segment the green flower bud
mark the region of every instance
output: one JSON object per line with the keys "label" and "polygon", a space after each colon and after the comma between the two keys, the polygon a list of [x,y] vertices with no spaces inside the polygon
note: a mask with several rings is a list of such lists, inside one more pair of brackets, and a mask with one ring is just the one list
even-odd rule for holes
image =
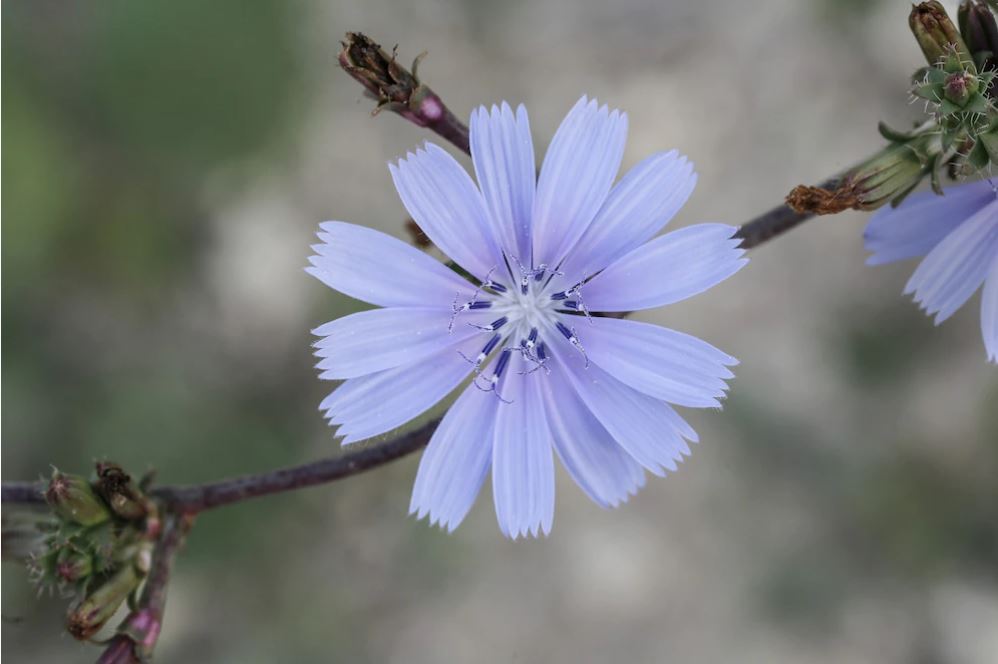
{"label": "green flower bud", "polygon": [[138,586],[143,578],[134,565],[126,564],[95,590],[72,607],[67,617],[67,629],[77,639],[86,640],[95,635],[113,615],[125,600]]}
{"label": "green flower bud", "polygon": [[862,210],[876,209],[889,202],[898,203],[917,186],[924,176],[932,171],[938,150],[936,146],[938,139],[932,136],[920,136],[910,140],[889,145],[839,181],[835,187],[830,189],[802,185],[792,189],[785,202],[798,213],[835,214],[849,209]]}
{"label": "green flower bud", "polygon": [[73,547],[67,546],[60,550],[56,559],[55,570],[57,575],[66,582],[73,583],[80,581],[90,576],[94,570],[92,556]]}
{"label": "green flower bud", "polygon": [[46,500],[53,510],[62,520],[86,526],[93,526],[108,520],[111,515],[106,505],[98,496],[84,477],[64,474],[55,469],[45,494]]}
{"label": "green flower bud", "polygon": [[973,69],[973,63],[966,45],[941,4],[937,1],[932,0],[914,6],[909,16],[909,25],[930,66],[942,66],[949,72],[957,71],[968,67]]}
{"label": "green flower bud", "polygon": [[979,82],[976,76],[967,72],[957,72],[947,76],[944,85],[944,92],[945,98],[960,107],[966,106],[972,96],[979,91]]}
{"label": "green flower bud", "polygon": [[919,184],[922,179],[932,168],[932,159],[929,155],[929,144],[932,138],[921,138],[910,142],[890,145],[865,163],[847,178],[849,185],[856,195],[859,204],[854,208],[869,210],[876,209],[889,202],[898,203]]}

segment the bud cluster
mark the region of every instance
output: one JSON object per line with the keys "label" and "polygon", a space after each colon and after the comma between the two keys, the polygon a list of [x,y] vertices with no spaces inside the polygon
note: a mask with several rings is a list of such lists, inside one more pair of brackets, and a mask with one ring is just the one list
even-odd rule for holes
{"label": "bud cluster", "polygon": [[[965,0],[959,8],[959,30],[952,22],[939,2],[926,2],[915,6],[910,16],[910,26],[929,64],[916,73],[912,93],[915,98],[924,100],[935,121],[932,131],[938,134],[939,142],[934,173],[943,165],[948,165],[951,177],[971,175],[998,163],[998,108],[995,97],[995,54],[998,49],[998,28],[994,11],[977,0]],[[934,188],[939,189],[938,178],[933,179]]]}
{"label": "bud cluster", "polygon": [[896,206],[928,176],[935,191],[942,194],[941,173],[945,172],[953,179],[974,175],[998,165],[998,75],[995,68],[998,57],[998,0],[964,0],[959,7],[959,28],[953,24],[942,5],[935,0],[914,5],[909,16],[909,25],[928,63],[913,75],[912,98],[923,100],[932,117],[909,132],[897,131],[881,123],[879,132],[889,142],[882,150],[846,174],[831,188],[798,186],[787,196],[787,204],[797,212],[808,214],[833,214],[848,209],[872,210],[888,203]]}
{"label": "bud cluster", "polygon": [[67,617],[67,629],[77,639],[91,639],[127,599],[136,592],[149,570],[152,551],[160,526],[156,506],[118,465],[98,462],[95,480],[54,470],[44,494],[55,518],[39,526],[44,533],[42,549],[31,558],[30,567],[40,590],[56,588],[74,598]]}

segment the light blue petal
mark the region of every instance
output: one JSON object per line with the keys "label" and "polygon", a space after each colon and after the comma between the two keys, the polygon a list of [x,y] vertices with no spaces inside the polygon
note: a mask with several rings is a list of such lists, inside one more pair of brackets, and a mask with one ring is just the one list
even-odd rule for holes
{"label": "light blue petal", "polygon": [[993,198],[990,202],[965,221],[936,246],[920,264],[905,287],[905,294],[914,293],[915,300],[930,315],[934,315],[936,324],[943,322],[965,303],[982,284],[998,252],[998,199]]}
{"label": "light blue petal", "polygon": [[687,201],[695,187],[697,179],[692,163],[674,150],[651,156],[634,167],[615,185],[590,226],[559,269],[565,273],[565,279],[572,285],[592,275],[650,239],[660,231]]}
{"label": "light blue petal", "polygon": [[449,309],[409,308],[392,307],[361,312],[342,317],[319,327],[312,333],[323,338],[314,344],[316,356],[323,359],[317,364],[322,379],[348,379],[419,361],[431,355],[482,333],[467,323],[488,324],[489,314],[476,311],[465,312],[450,333],[448,330],[452,313]]}
{"label": "light blue petal", "polygon": [[986,279],[982,297],[982,306],[981,319],[982,333],[988,357],[992,362],[998,363],[998,257],[993,261],[990,273]]}
{"label": "light blue petal", "polygon": [[735,365],[738,361],[696,337],[662,327],[639,322],[607,318],[592,318],[592,325],[584,324],[576,328],[591,361],[625,384],[650,396],[678,405],[690,407],[719,407],[727,388],[726,380],[734,376],[725,365]]}
{"label": "light blue petal", "polygon": [[436,145],[428,142],[425,147],[389,166],[398,193],[408,212],[433,243],[458,264],[481,280],[485,279],[490,270],[503,264],[500,250],[493,236],[488,214],[481,194],[468,174],[452,156]]}
{"label": "light blue petal", "polygon": [[494,435],[492,484],[497,518],[501,532],[513,539],[528,535],[549,534],[553,520],[555,485],[551,434],[548,427],[540,381],[537,375],[522,375],[518,373],[529,369],[519,355],[514,355],[509,363],[500,391],[504,399],[513,403],[498,403]]}
{"label": "light blue petal", "polygon": [[549,423],[557,455],[572,478],[592,500],[602,507],[617,507],[645,485],[645,475],[641,466],[615,442],[613,438],[581,402],[572,387],[558,370],[548,375],[535,374],[536,379],[549,382],[543,391]]}
{"label": "light blue petal", "polygon": [[515,115],[507,103],[503,102],[500,107],[493,106],[490,112],[483,106],[472,113],[470,123],[470,146],[477,179],[488,208],[494,236],[508,255],[516,257],[527,266],[530,262],[532,213],[536,184],[536,165],[527,112],[523,105],[518,106]]}
{"label": "light blue petal", "polygon": [[458,386],[471,371],[470,365],[458,354],[458,350],[468,355],[476,354],[483,343],[476,339],[432,355],[424,360],[345,381],[320,406],[333,426],[340,425],[335,435],[344,436],[343,445],[349,444],[388,432],[425,412]]}
{"label": "light blue petal", "polygon": [[311,246],[317,255],[308,258],[311,265],[306,271],[334,289],[354,298],[380,306],[416,307],[425,306],[449,307],[455,296],[466,302],[474,293],[474,287],[438,261],[395,238],[371,229],[339,221],[328,221],[321,224],[318,236],[323,243]]}
{"label": "light blue petal", "polygon": [[947,188],[943,197],[931,191],[921,192],[910,196],[896,208],[885,206],[872,215],[864,233],[865,248],[874,253],[866,260],[869,265],[878,265],[925,255],[966,219],[986,204],[995,195],[989,182],[984,180]]}
{"label": "light blue petal", "polygon": [[451,532],[460,524],[471,508],[486,476],[492,459],[492,442],[497,405],[502,405],[495,397],[469,385],[448,411],[434,433],[420,462],[408,511],[421,519],[428,515],[432,524],[437,524]]}
{"label": "light blue petal", "polygon": [[630,311],[667,305],[690,297],[707,290],[735,273],[749,261],[742,257],[745,250],[737,248],[741,241],[733,236],[738,228],[720,224],[699,224],[674,231],[651,241],[620,258],[584,286],[582,290],[584,301],[591,311]]}
{"label": "light blue petal", "polygon": [[627,115],[618,111],[613,111],[584,96],[576,104],[563,121],[552,140],[545,157],[539,177],[534,207],[533,249],[534,265],[556,266],[585,231],[604,202],[620,166],[627,134]]}
{"label": "light blue petal", "polygon": [[689,448],[684,438],[696,442],[697,436],[690,426],[668,405],[627,386],[593,364],[586,366],[582,356],[562,340],[555,340],[549,348],[558,360],[554,372],[564,367],[564,375],[584,404],[623,449],[654,475],[665,475],[665,469],[675,471],[684,454],[689,454]]}

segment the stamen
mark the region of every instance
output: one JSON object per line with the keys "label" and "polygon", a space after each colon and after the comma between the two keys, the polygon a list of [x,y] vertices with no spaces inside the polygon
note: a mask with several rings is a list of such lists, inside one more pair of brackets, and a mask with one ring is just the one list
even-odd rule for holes
{"label": "stamen", "polygon": [[562,276],[565,274],[558,270],[550,268],[545,264],[541,263],[534,271],[534,276],[536,281],[540,281],[546,273],[553,276]]}
{"label": "stamen", "polygon": [[460,350],[458,352],[464,360],[473,365],[475,373],[478,374],[478,369],[488,356],[495,348],[501,339],[501,335],[495,334],[486,344],[474,360],[470,359]]}
{"label": "stamen", "polygon": [[497,293],[503,293],[507,291],[506,287],[492,280],[492,275],[498,267],[494,265],[488,272],[485,279],[481,285],[481,289],[489,289],[494,291]]}
{"label": "stamen", "polygon": [[587,369],[589,365],[589,359],[573,327],[571,330],[558,320],[556,326],[558,330],[583,356],[586,363],[585,365]]}
{"label": "stamen", "polygon": [[448,327],[448,332],[451,333],[457,316],[463,312],[472,309],[485,309],[491,307],[491,302],[487,301],[481,302],[477,301],[477,297],[481,293],[483,289],[492,289],[498,292],[505,292],[505,288],[498,284],[493,283],[491,279],[491,274],[498,268],[494,267],[488,271],[485,281],[475,289],[470,300],[459,306],[457,303],[461,293],[457,293],[452,304],[452,315]]}
{"label": "stamen", "polygon": [[493,331],[497,330],[504,325],[508,321],[508,317],[503,316],[488,325],[484,325],[484,326],[473,323],[467,323],[471,326],[484,331]]}
{"label": "stamen", "polygon": [[481,291],[481,287],[477,287],[472,297],[472,299],[459,306],[457,303],[461,293],[456,294],[452,306],[452,314],[448,326],[448,332],[451,333],[457,316],[461,313],[473,309],[483,309],[491,307],[491,302],[487,301],[480,302],[475,299]]}
{"label": "stamen", "polygon": [[576,284],[568,290],[550,296],[552,300],[564,300],[570,298],[575,298],[574,300],[564,303],[567,308],[584,313],[590,323],[593,324],[592,317],[583,300],[581,291],[583,284],[581,282]]}
{"label": "stamen", "polygon": [[526,341],[527,341],[528,347],[532,349],[535,343],[538,336],[538,329],[535,327],[531,329],[531,330]]}
{"label": "stamen", "polygon": [[540,357],[535,351],[535,349],[540,349],[543,344],[537,345],[538,331],[536,327],[532,328],[527,338],[523,340],[520,346],[512,348],[512,350],[519,350],[525,360],[529,361],[535,364],[534,368],[526,371],[519,372],[520,375],[530,374],[540,368],[544,368],[546,373],[550,374],[550,369],[545,366],[545,358]]}
{"label": "stamen", "polygon": [[500,401],[509,404],[514,403],[510,400],[503,399],[497,390],[497,384],[509,361],[511,353],[511,349],[504,349],[500,354],[494,371],[491,377],[487,379],[487,387],[482,387],[478,382],[479,378],[484,377],[478,372],[473,382],[477,389],[486,392],[493,392]]}
{"label": "stamen", "polygon": [[513,259],[516,263],[521,276],[520,283],[521,294],[526,295],[529,289],[529,282],[531,278],[538,282],[542,280],[545,275],[563,275],[563,273],[555,269],[550,268],[545,264],[540,264],[537,268],[529,269],[514,255]]}

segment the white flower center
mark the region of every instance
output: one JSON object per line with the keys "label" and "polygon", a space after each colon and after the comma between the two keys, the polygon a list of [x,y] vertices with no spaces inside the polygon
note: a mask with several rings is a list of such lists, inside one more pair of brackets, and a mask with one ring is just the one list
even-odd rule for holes
{"label": "white flower center", "polygon": [[[585,357],[585,352],[575,330],[562,322],[557,315],[559,311],[584,313],[588,319],[589,313],[582,301],[581,283],[566,290],[560,290],[554,277],[560,273],[542,266],[529,270],[521,266],[519,279],[508,285],[492,280],[491,272],[471,300],[460,305],[455,300],[451,327],[462,312],[470,310],[488,310],[495,313],[495,319],[487,325],[468,323],[488,334],[489,339],[474,359],[462,355],[472,366],[476,374],[474,383],[479,389],[495,392],[499,399],[498,384],[513,352],[519,353],[524,361],[532,367],[523,373],[533,373],[541,369],[549,373],[547,346],[541,335],[561,334]],[[497,349],[499,354],[490,377],[480,371],[488,357]]]}

